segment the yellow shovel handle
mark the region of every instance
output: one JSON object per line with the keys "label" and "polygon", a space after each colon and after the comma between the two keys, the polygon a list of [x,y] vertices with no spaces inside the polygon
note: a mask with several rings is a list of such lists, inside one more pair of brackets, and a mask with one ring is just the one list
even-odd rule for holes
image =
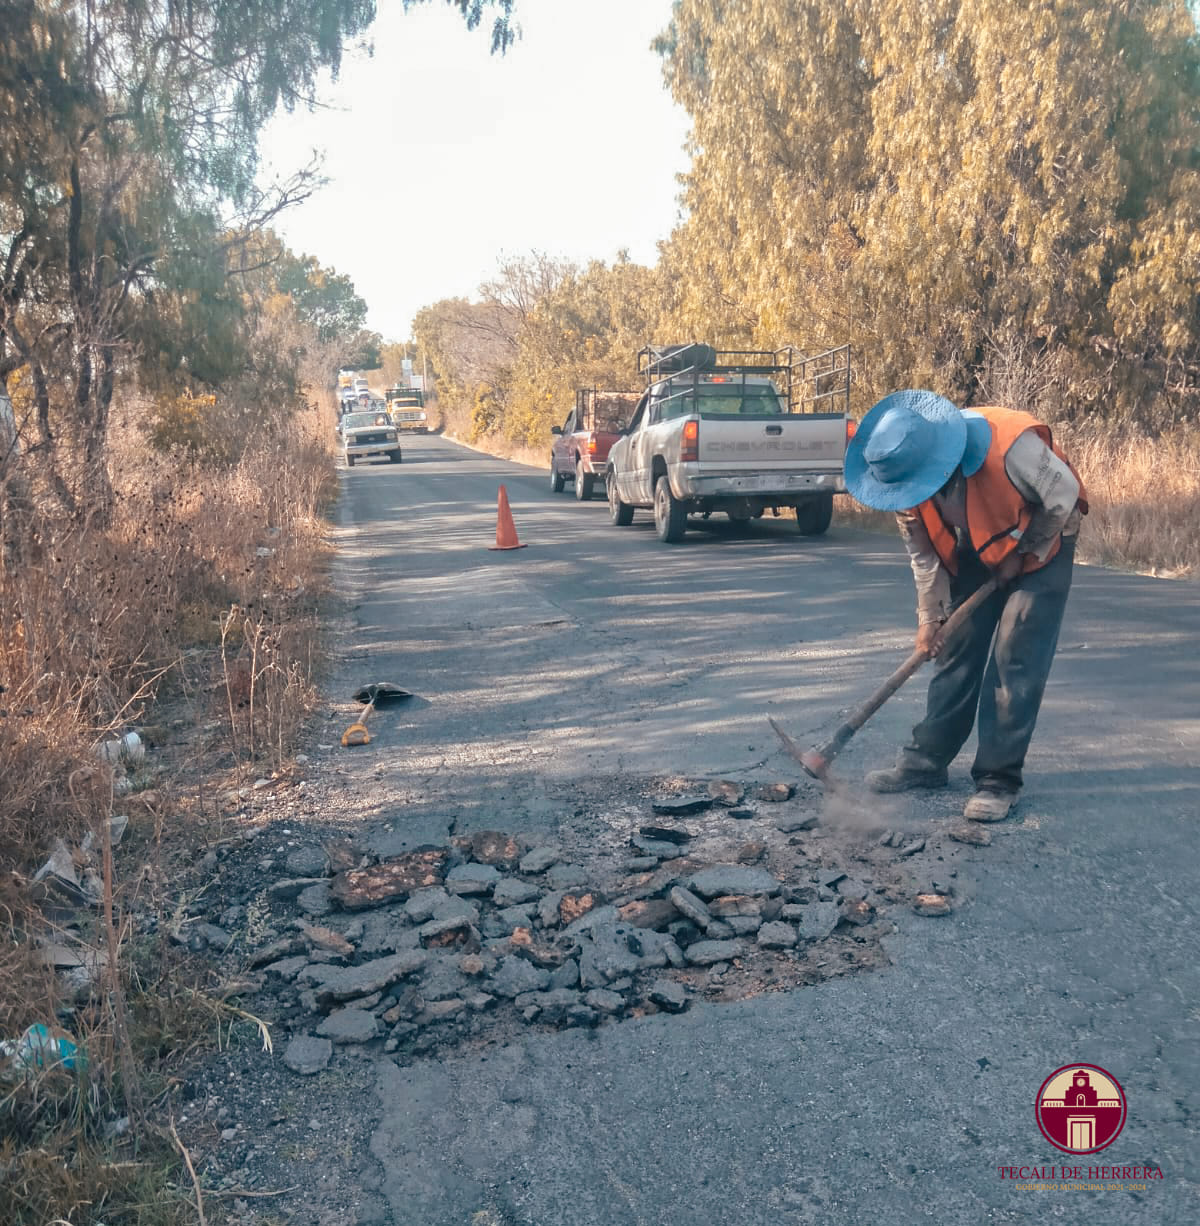
{"label": "yellow shovel handle", "polygon": [[341,741],[342,747],[365,745],[370,743],[370,738],[365,721],[374,709],[374,703],[372,700],[365,708],[359,720],[349,726],[342,735]]}

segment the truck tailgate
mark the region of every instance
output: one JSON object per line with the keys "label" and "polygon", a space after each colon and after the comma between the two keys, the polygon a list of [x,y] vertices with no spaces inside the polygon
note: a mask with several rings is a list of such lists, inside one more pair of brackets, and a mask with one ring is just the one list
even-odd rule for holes
{"label": "truck tailgate", "polygon": [[762,416],[712,414],[702,416],[699,427],[699,472],[704,475],[793,471],[812,472],[841,472],[846,444],[846,417],[842,414],[801,414]]}

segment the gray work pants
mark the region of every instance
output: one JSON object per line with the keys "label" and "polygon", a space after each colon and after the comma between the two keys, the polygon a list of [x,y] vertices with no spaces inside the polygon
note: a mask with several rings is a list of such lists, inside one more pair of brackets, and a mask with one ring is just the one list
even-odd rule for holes
{"label": "gray work pants", "polygon": [[[1075,537],[1066,537],[1051,563],[1025,575],[987,600],[938,657],[928,691],[926,716],[913,730],[911,743],[900,752],[900,767],[918,770],[942,769],[950,764],[970,735],[978,711],[978,750],[971,773],[977,786],[1014,794],[1022,785],[1022,770],[1054,656],[1072,578]],[[972,551],[959,554],[959,573],[951,579],[951,601],[954,609],[982,585],[991,573]]]}

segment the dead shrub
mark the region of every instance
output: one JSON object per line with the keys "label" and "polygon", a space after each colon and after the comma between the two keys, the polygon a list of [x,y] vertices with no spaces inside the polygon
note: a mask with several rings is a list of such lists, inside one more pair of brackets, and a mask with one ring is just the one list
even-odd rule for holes
{"label": "dead shrub", "polygon": [[1193,576],[1200,572],[1200,534],[1195,527],[1200,520],[1200,430],[1181,426],[1154,438],[1117,430],[1082,426],[1058,431],[1060,444],[1080,473],[1089,492],[1090,512],[1083,522],[1079,541],[1081,560],[1167,577]]}
{"label": "dead shrub", "polygon": [[[245,709],[234,702],[227,724],[248,758],[282,765],[308,707],[320,655],[318,611],[328,553],[324,514],[337,489],[325,429],[316,413],[248,446],[236,464],[221,469],[151,452],[132,429],[114,432],[115,513],[107,524],[61,520],[35,497],[21,546],[0,556],[0,911],[10,939],[0,950],[0,1038],[14,1038],[33,1022],[65,1026],[87,1058],[74,1073],[51,1067],[0,1081],[0,1222],[17,1226],[85,1220],[163,1226],[196,1221],[192,1192],[181,1180],[180,1152],[159,1115],[172,1081],[199,1045],[227,1041],[231,1026],[254,1032],[256,1023],[210,993],[207,968],[192,969],[162,921],[179,909],[161,865],[172,805],[170,778],[126,774],[123,783],[95,753],[96,742],[145,721],[157,694],[170,684],[199,716],[226,709],[239,680],[202,692],[229,664],[231,679],[245,675]],[[34,905],[29,880],[57,836],[74,848],[113,813],[114,794],[131,821],[119,861],[134,843],[142,872],[123,883],[107,871],[102,907],[80,911],[72,928],[60,930]],[[31,938],[84,948],[96,969],[91,990],[71,999]],[[135,928],[127,918],[135,911],[159,914],[157,931]],[[136,1121],[125,1139],[105,1132],[122,1114]],[[138,803],[148,792],[121,794],[130,785],[155,787],[153,804]]]}

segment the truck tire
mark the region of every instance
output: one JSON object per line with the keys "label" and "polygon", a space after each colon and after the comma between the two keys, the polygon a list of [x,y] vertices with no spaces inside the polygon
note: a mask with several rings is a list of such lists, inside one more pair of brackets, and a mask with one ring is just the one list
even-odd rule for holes
{"label": "truck tire", "polygon": [[822,536],[829,528],[833,512],[833,494],[827,493],[818,495],[811,500],[797,507],[796,512],[797,523],[800,534],[806,536]]}
{"label": "truck tire", "polygon": [[581,462],[577,461],[575,469],[575,496],[577,500],[584,501],[592,498],[594,477],[584,472]]}
{"label": "truck tire", "polygon": [[402,463],[402,451],[400,448],[396,448],[388,453],[388,459],[390,463]]}
{"label": "truck tire", "polygon": [[664,474],[658,478],[655,488],[654,507],[655,525],[659,539],[665,543],[678,543],[684,536],[687,524],[687,513],[686,506],[675,498],[670,488],[669,478]]}
{"label": "truck tire", "polygon": [[564,486],[564,477],[557,472],[552,457],[550,467],[550,486],[552,493],[561,493]]}
{"label": "truck tire", "polygon": [[346,462],[348,467],[353,467],[355,463],[355,456],[346,456]]}
{"label": "truck tire", "polygon": [[621,502],[617,493],[614,474],[608,473],[606,482],[611,522],[616,526],[628,526],[633,522],[634,509],[632,505]]}

